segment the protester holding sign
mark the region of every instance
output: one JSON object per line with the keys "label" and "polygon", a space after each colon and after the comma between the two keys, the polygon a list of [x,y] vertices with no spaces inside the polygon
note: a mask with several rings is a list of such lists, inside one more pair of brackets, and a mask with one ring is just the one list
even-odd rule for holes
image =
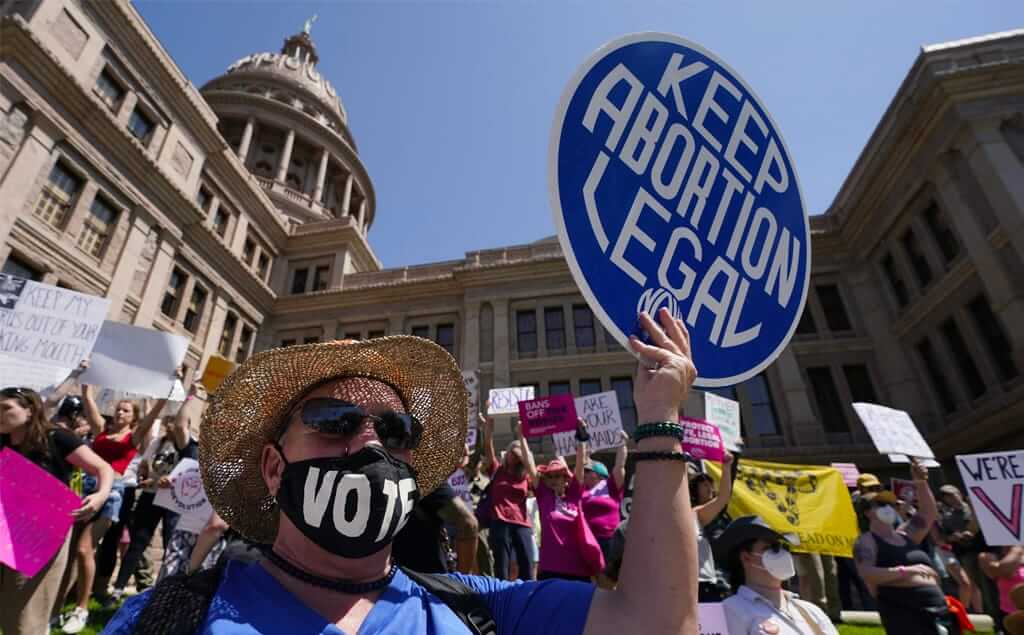
{"label": "protester holding sign", "polygon": [[620,520],[620,506],[623,499],[625,485],[628,435],[620,430],[621,443],[616,449],[616,456],[614,466],[610,474],[604,463],[588,458],[584,461],[582,510],[590,529],[600,546],[606,562],[610,559],[611,542]]}
{"label": "protester holding sign", "polygon": [[959,626],[948,610],[946,599],[940,588],[940,578],[929,556],[920,544],[925,541],[937,515],[936,504],[927,481],[927,469],[915,458],[911,465],[912,475],[917,487],[918,513],[901,530],[896,528],[898,517],[893,507],[897,499],[891,491],[874,492],[862,496],[862,511],[867,517],[870,529],[859,538],[854,548],[854,556],[861,576],[875,594],[883,627],[890,633],[917,633],[926,625],[938,634],[940,625],[952,635],[959,633]]}
{"label": "protester holding sign", "polygon": [[[0,450],[15,451],[66,485],[75,466],[81,468],[97,482],[96,490],[82,499],[81,507],[72,514],[75,520],[89,519],[103,509],[115,478],[111,467],[72,433],[48,422],[40,396],[34,391],[22,388],[6,388],[0,391]],[[64,543],[43,568],[31,576],[24,575],[4,564],[0,564],[0,631],[12,635],[24,633],[36,635],[47,631],[50,615],[60,598],[59,589],[69,552],[70,530]]]}
{"label": "protester holding sign", "polygon": [[691,504],[696,514],[699,564],[698,569],[698,596],[700,602],[719,602],[724,600],[713,553],[711,542],[706,534],[707,529],[718,516],[725,511],[731,500],[734,476],[732,469],[733,457],[731,453],[725,451],[722,465],[723,476],[720,480],[719,492],[715,493],[711,479],[703,472],[695,472],[692,476],[690,491]]}
{"label": "protester holding sign", "polygon": [[530,489],[536,485],[538,476],[532,453],[522,433],[521,426],[517,423],[514,427],[515,440],[509,445],[500,464],[494,450],[493,435],[494,418],[481,415],[480,420],[483,433],[483,456],[480,469],[490,475],[489,498],[491,517],[489,521],[489,543],[493,554],[495,576],[500,579],[508,579],[512,557],[516,560],[519,580],[533,579],[531,555],[535,547],[532,527],[527,515],[526,502]]}

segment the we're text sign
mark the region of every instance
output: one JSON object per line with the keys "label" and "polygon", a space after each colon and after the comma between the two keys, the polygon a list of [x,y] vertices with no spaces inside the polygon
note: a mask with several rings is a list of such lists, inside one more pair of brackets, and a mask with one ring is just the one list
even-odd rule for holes
{"label": "we're text sign", "polygon": [[573,276],[595,314],[623,346],[637,329],[637,314],[665,308],[688,325],[695,360],[701,371],[696,386],[732,386],[760,372],[782,351],[796,327],[805,301],[811,267],[809,222],[792,159],[769,112],[742,78],[712,53],[676,35],[643,32],[618,39],[601,48],[583,64],[564,92],[554,120],[549,153],[549,192],[558,236]]}
{"label": "we're text sign", "polygon": [[1022,525],[1022,508],[1024,504],[1024,450],[956,456],[956,462],[977,518],[987,543],[994,546],[1024,545],[1024,529]]}
{"label": "we're text sign", "polygon": [[577,415],[574,400],[571,394],[564,394],[545,397],[533,400],[523,400],[518,403],[521,425],[524,437],[537,437],[576,429],[577,423]]}
{"label": "we're text sign", "polygon": [[109,300],[5,274],[0,274],[0,354],[10,357],[63,369],[76,368],[92,351],[108,312]]}

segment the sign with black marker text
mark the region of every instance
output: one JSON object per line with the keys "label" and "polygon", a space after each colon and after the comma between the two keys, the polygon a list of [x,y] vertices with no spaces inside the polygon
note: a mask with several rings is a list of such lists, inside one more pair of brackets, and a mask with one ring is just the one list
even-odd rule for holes
{"label": "sign with black marker text", "polygon": [[956,456],[956,461],[975,514],[988,545],[1003,546],[1024,544],[1024,531],[1022,527],[1022,508],[1024,504],[1024,450]]}
{"label": "sign with black marker text", "polygon": [[[588,449],[591,453],[620,446],[622,442],[621,434],[623,430],[617,396],[614,390],[575,398],[576,415],[585,421],[590,438]],[[575,431],[552,434],[557,455],[568,456],[575,453],[576,446]]]}

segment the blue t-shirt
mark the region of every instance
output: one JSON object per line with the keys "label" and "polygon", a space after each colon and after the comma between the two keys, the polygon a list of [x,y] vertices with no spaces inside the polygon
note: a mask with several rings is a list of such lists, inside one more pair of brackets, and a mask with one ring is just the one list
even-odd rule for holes
{"label": "blue t-shirt", "polygon": [[[231,562],[225,570],[222,581],[199,633],[215,635],[243,635],[282,633],[301,635],[345,635],[341,629],[327,621],[284,588],[258,563],[246,564]],[[557,634],[571,635],[583,632],[594,589],[590,584],[559,580],[536,582],[508,582],[485,577],[450,574],[480,594],[495,620],[500,635]],[[399,570],[391,583],[380,596],[359,629],[358,635],[403,635],[412,634],[443,635],[469,633],[468,629],[443,602],[415,583]],[[148,591],[128,600],[103,631],[104,635],[129,635],[149,597]]]}

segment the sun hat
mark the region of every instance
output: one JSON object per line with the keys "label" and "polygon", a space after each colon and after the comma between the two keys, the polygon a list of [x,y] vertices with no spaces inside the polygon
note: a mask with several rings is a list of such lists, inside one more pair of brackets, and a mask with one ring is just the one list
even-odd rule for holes
{"label": "sun hat", "polygon": [[585,470],[593,471],[606,480],[609,476],[609,471],[603,462],[597,461],[588,461],[585,465]]}
{"label": "sun hat", "polygon": [[570,476],[571,472],[566,462],[563,459],[555,458],[545,465],[541,465],[537,469],[540,474],[547,476],[553,476],[563,472],[566,476]]}
{"label": "sun hat", "polygon": [[862,473],[857,478],[857,488],[876,487],[881,487],[882,485],[878,477],[870,473]]}
{"label": "sun hat", "polygon": [[411,466],[417,471],[417,487],[424,496],[446,480],[461,461],[467,429],[468,393],[464,385],[461,372],[451,355],[432,341],[412,336],[398,335],[362,341],[340,341],[285,347],[258,352],[236,368],[224,381],[211,398],[201,424],[199,461],[205,490],[214,509],[234,529],[253,542],[271,543],[276,535],[278,519],[276,503],[268,491],[260,470],[260,458],[265,444],[274,440],[280,431],[283,417],[306,392],[328,380],[355,377],[377,380],[394,388],[408,411],[422,423],[424,431],[419,447],[411,453]]}

